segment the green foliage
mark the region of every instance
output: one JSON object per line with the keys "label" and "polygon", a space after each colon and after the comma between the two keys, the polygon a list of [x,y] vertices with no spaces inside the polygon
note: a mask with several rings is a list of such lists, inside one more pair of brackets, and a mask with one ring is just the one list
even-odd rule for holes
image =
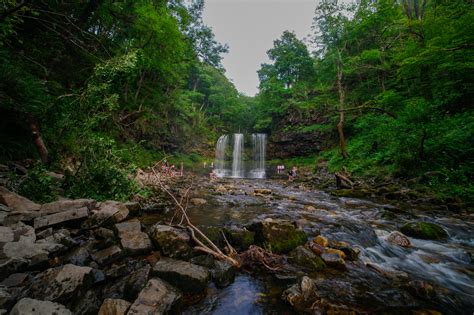
{"label": "green foliage", "polygon": [[113,140],[101,137],[94,137],[86,143],[81,151],[82,159],[81,163],[77,171],[73,174],[67,173],[64,185],[65,191],[68,196],[74,198],[92,198],[98,200],[117,200],[121,201],[126,200],[131,197],[134,193],[138,193],[138,187],[134,181],[128,177],[132,170],[128,168],[123,164],[115,144]]}
{"label": "green foliage", "polygon": [[53,178],[47,175],[47,171],[43,166],[39,165],[29,170],[26,176],[26,178],[22,179],[20,184],[18,187],[18,193],[23,196],[29,199],[39,203],[44,203],[51,202],[57,200],[58,196],[57,189],[57,185],[54,181]]}

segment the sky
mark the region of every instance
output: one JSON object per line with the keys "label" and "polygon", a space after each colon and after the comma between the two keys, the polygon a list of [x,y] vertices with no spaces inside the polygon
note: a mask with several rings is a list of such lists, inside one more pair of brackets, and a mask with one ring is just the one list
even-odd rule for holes
{"label": "sky", "polygon": [[229,52],[224,55],[223,65],[226,70],[226,75],[235,85],[239,91],[249,96],[254,96],[258,91],[258,79],[257,72],[260,68],[261,64],[270,62],[266,54],[267,50],[273,47],[273,41],[281,36],[284,30],[294,31],[298,38],[302,39],[310,35],[312,22],[316,5],[316,0],[206,0],[203,15],[204,23],[212,28],[217,40],[222,43],[228,44]]}

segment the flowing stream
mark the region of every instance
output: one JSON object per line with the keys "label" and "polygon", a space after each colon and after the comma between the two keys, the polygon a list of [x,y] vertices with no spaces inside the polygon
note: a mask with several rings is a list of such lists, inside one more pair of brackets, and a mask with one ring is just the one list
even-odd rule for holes
{"label": "flowing stream", "polygon": [[[321,191],[317,191],[275,180],[258,180],[239,179],[235,180],[220,180],[219,184],[202,184],[199,194],[209,201],[205,207],[191,207],[188,211],[193,223],[202,227],[244,224],[270,217],[293,220],[311,236],[319,233],[331,240],[346,241],[361,250],[358,262],[346,262],[348,270],[342,271],[327,270],[310,276],[321,281],[320,294],[330,301],[356,308],[360,306],[377,310],[383,309],[390,314],[409,313],[417,309],[433,309],[446,314],[472,314],[474,307],[474,267],[471,260],[474,249],[474,215],[450,213],[439,211],[419,211],[408,206],[386,204],[354,198],[335,197]],[[261,275],[250,275],[243,273],[238,276],[233,284],[221,290],[210,287],[207,296],[202,301],[186,310],[185,314],[292,314],[292,309],[279,298],[283,290],[297,281],[296,279],[279,279],[275,276]],[[449,238],[439,241],[422,240],[410,238],[411,246],[407,248],[400,247],[387,241],[388,234],[396,230],[403,224],[413,220],[425,220],[441,225],[449,234]],[[413,293],[405,287],[414,280],[427,281],[433,288],[434,295],[425,296]],[[255,188],[272,189],[272,194],[266,197],[252,195]],[[227,193],[217,195],[214,191],[216,185],[226,187]]]}

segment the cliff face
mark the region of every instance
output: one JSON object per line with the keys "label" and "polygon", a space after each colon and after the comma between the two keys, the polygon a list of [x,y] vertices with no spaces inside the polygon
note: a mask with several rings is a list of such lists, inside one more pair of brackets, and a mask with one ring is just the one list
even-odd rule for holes
{"label": "cliff face", "polygon": [[269,138],[267,151],[268,153],[268,158],[285,158],[297,156],[303,156],[316,153],[335,145],[337,140],[336,125],[330,120],[325,112],[320,110],[313,110],[299,111],[295,110],[289,115],[281,120],[276,129],[272,133]]}

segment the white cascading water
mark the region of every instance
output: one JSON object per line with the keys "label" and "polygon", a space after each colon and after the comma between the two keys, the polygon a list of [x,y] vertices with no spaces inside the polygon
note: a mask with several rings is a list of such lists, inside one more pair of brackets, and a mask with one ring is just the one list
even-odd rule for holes
{"label": "white cascading water", "polygon": [[[224,135],[220,136],[216,144],[216,154],[214,174],[218,177],[223,177],[242,178],[247,177],[261,179],[266,177],[265,167],[266,151],[266,134],[252,134],[252,146],[246,149],[244,145],[244,135],[241,133],[235,133],[233,136],[233,143],[230,135]],[[252,156],[252,160],[248,161],[243,157]],[[232,161],[230,161],[230,150],[232,150]],[[250,150],[247,155],[245,150]],[[246,168],[250,166],[250,170]]]}
{"label": "white cascading water", "polygon": [[250,172],[250,177],[255,178],[261,178],[259,179],[265,178],[266,174],[265,170],[266,138],[266,134],[252,134],[253,148],[253,168]]}
{"label": "white cascading water", "polygon": [[244,177],[244,172],[242,160],[242,156],[244,149],[244,147],[243,134],[237,133],[234,136],[233,158],[232,165],[232,173],[231,177],[236,178],[240,178]]}
{"label": "white cascading water", "polygon": [[227,172],[225,165],[226,150],[228,145],[228,135],[222,135],[218,140],[216,146],[216,155],[215,168],[215,172],[216,176],[221,177],[222,177],[226,176]]}

